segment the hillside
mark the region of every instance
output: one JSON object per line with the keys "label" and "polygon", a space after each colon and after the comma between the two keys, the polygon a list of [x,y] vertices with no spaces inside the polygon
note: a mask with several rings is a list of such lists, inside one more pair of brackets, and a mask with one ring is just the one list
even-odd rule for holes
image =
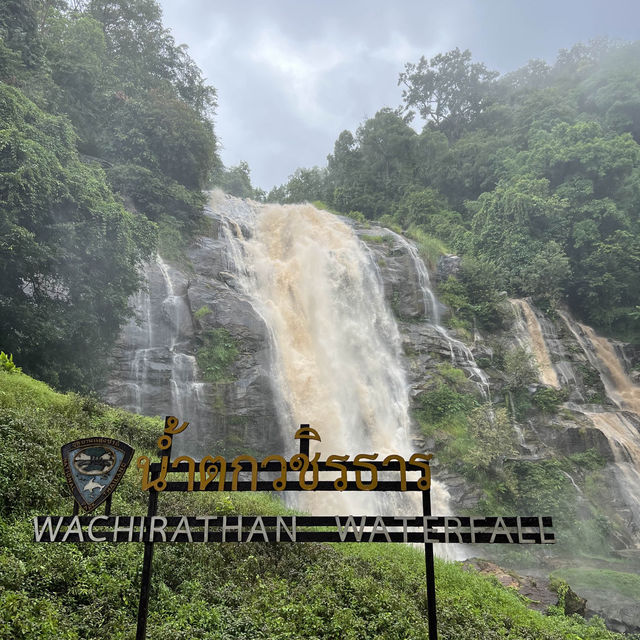
{"label": "hillside", "polygon": [[[71,502],[62,471],[58,448],[69,440],[98,434],[122,439],[135,446],[137,454],[150,451],[162,421],[129,414],[75,394],[62,395],[23,374],[0,371],[0,430],[4,444],[0,456],[1,481],[0,488],[2,550],[0,580],[1,639],[5,640],[116,639],[132,638],[135,627],[142,547],[135,544],[35,544],[30,517],[35,514],[70,514]],[[159,545],[155,555],[149,638],[255,639],[314,638],[425,638],[426,634],[423,558],[419,552],[408,547],[304,544],[292,545],[247,544],[191,545]],[[491,580],[463,571],[458,565],[438,560],[436,568],[440,638],[454,640],[501,638],[544,640],[567,638],[612,639],[622,637],[606,631],[599,621],[587,625],[578,618],[566,618],[557,608],[547,617],[528,609],[522,597]],[[203,496],[174,495],[160,499],[160,513],[284,514],[284,507],[267,495],[211,495]],[[135,468],[130,468],[114,496],[114,514],[143,514],[146,506]]]}

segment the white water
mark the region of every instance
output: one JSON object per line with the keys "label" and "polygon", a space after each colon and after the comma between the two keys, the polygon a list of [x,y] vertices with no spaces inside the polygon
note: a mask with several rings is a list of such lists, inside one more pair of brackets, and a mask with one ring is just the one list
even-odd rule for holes
{"label": "white water", "polygon": [[[320,432],[322,443],[311,442],[311,453],[321,450],[323,458],[331,454],[379,453],[381,457],[394,452],[403,455],[411,454],[408,385],[401,364],[400,339],[395,321],[385,302],[381,280],[370,254],[351,229],[337,217],[308,205],[298,206],[269,205],[243,211],[240,218],[233,208],[225,208],[218,200],[216,208],[226,217],[226,233],[240,283],[252,305],[268,326],[272,342],[274,391],[279,398],[284,440],[294,449],[293,433],[299,423],[308,423]],[[422,513],[419,504],[402,505],[384,498],[390,494],[347,493],[341,494],[320,492],[299,497],[306,501],[298,505],[318,513],[339,513],[338,508],[357,513]],[[434,513],[448,514],[447,490],[434,480],[432,495]]]}
{"label": "white water", "polygon": [[124,390],[118,397],[120,405],[129,410],[145,415],[178,415],[197,422],[199,409],[205,401],[204,394],[205,384],[197,382],[198,372],[195,356],[190,352],[190,338],[193,334],[193,323],[187,299],[187,290],[185,282],[177,282],[172,273],[174,269],[158,256],[144,268],[148,288],[135,295],[133,303],[137,315],[125,326],[120,340],[121,346],[127,357],[128,371],[124,372],[122,384]]}
{"label": "white water", "polygon": [[611,342],[602,336],[598,336],[591,327],[575,322],[566,312],[559,312],[571,332],[583,350],[589,361],[599,372],[608,397],[621,409],[640,414],[640,386],[633,383],[626,373],[625,368]]}
{"label": "white water", "polygon": [[446,329],[440,323],[440,305],[436,298],[431,286],[428,270],[414,245],[401,235],[389,230],[390,234],[403,246],[411,258],[417,276],[423,299],[424,311],[424,318],[430,321],[436,330],[447,343],[449,347],[452,365],[460,367],[468,373],[470,379],[476,386],[485,400],[490,400],[490,388],[488,379],[485,373],[478,367],[470,350],[464,343],[450,336]]}
{"label": "white water", "polygon": [[566,325],[583,350],[589,361],[599,372],[608,398],[615,404],[618,410],[610,411],[583,410],[579,407],[571,407],[587,416],[593,425],[604,434],[608,441],[614,457],[615,463],[610,467],[622,498],[628,509],[628,524],[636,534],[638,548],[640,548],[640,421],[637,416],[640,412],[640,387],[634,384],[628,376],[615,348],[609,340],[596,334],[592,328],[575,321],[566,312],[559,312]]}

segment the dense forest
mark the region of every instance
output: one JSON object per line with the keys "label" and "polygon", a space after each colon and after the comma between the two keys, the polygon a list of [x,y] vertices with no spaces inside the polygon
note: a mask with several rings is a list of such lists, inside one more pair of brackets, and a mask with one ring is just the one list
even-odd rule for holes
{"label": "dense forest", "polygon": [[204,201],[202,190],[221,169],[213,126],[216,95],[182,45],[178,46],[162,24],[159,7],[154,0],[66,2],[10,0],[0,6],[0,263],[0,334],[4,351],[11,352],[27,371],[62,388],[95,389],[104,381],[104,360],[128,314],[128,297],[141,286],[138,266],[160,245],[176,243],[198,223]]}
{"label": "dense forest", "polygon": [[459,49],[406,65],[399,78],[404,105],[396,109],[384,108],[357,129],[340,133],[325,168],[298,169],[285,184],[268,193],[269,201],[292,202],[322,200],[338,212],[402,229],[423,244],[439,240],[446,250],[465,256],[461,279],[442,286],[441,297],[464,319],[492,328],[500,321],[495,303],[497,290],[505,290],[511,296],[530,296],[541,308],[551,308],[562,300],[586,321],[609,334],[640,341],[640,145],[640,43],[627,44],[599,41],[561,51],[553,65],[535,59],[519,70],[501,76]]}

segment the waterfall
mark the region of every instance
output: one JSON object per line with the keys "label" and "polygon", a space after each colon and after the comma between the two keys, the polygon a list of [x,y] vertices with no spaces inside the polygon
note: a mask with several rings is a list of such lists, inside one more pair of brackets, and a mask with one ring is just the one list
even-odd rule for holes
{"label": "waterfall", "polygon": [[476,386],[485,400],[490,400],[490,388],[488,379],[485,373],[478,367],[470,350],[465,344],[449,335],[445,327],[440,324],[440,305],[436,298],[431,286],[428,270],[414,245],[401,235],[389,230],[389,234],[393,236],[400,245],[406,250],[412,261],[414,270],[418,277],[418,281],[423,301],[425,319],[431,322],[436,331],[448,344],[452,365],[461,367],[468,374],[470,379]]}
{"label": "waterfall", "polygon": [[198,370],[191,343],[194,331],[193,321],[187,299],[188,293],[188,282],[159,256],[144,267],[146,289],[137,293],[132,299],[135,315],[124,327],[117,346],[115,358],[119,365],[119,376],[113,376],[105,394],[107,399],[128,410],[145,415],[170,415],[186,416],[198,425],[206,402],[204,390],[205,384],[198,382]]}
{"label": "waterfall", "polygon": [[[244,210],[241,220],[235,210],[218,202],[217,208],[226,219],[225,232],[239,282],[256,312],[263,318],[269,330],[272,344],[272,376],[274,391],[279,401],[284,440],[294,447],[292,435],[296,424],[309,423],[320,432],[322,443],[311,442],[311,452],[358,454],[368,452],[409,454],[411,450],[408,385],[401,364],[400,336],[394,319],[385,302],[381,279],[370,254],[351,228],[334,215],[307,205],[267,205]],[[414,512],[420,505],[403,506],[385,499],[388,494],[321,493],[298,497],[309,502],[298,506],[312,508],[314,513],[336,513],[338,508],[363,512]],[[434,480],[432,497],[435,513],[447,513],[446,489]]]}
{"label": "waterfall", "polygon": [[541,325],[533,310],[527,301],[520,299],[511,299],[510,302],[517,312],[521,330],[529,337],[528,346],[535,359],[539,369],[540,375],[540,381],[544,384],[559,389],[560,385],[558,377],[552,364],[543,334]]}
{"label": "waterfall", "polygon": [[626,373],[624,365],[620,361],[616,351],[609,340],[596,334],[591,327],[576,322],[565,312],[559,312],[571,332],[583,350],[589,361],[599,372],[608,397],[620,408],[640,414],[640,387],[632,382]]}
{"label": "waterfall", "polygon": [[628,376],[613,344],[605,338],[597,335],[592,328],[575,321],[565,312],[559,312],[566,325],[584,352],[588,360],[598,371],[605,388],[607,396],[618,409],[613,411],[604,409],[598,411],[591,404],[586,411],[572,404],[571,409],[583,414],[607,439],[615,461],[610,468],[628,512],[628,525],[635,534],[640,548],[640,421],[637,416],[640,412],[640,387],[634,384]]}

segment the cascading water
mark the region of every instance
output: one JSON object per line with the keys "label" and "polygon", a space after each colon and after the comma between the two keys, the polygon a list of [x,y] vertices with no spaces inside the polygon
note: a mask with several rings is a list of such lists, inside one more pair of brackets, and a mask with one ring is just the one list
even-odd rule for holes
{"label": "cascading water", "polygon": [[[294,425],[309,422],[322,436],[322,443],[311,443],[312,449],[330,453],[410,453],[409,434],[410,425],[408,387],[401,365],[399,334],[394,320],[385,303],[381,281],[371,256],[350,227],[333,215],[310,206],[280,206],[272,205],[244,211],[242,219],[232,210],[222,212],[227,218],[225,231],[241,285],[254,308],[269,328],[272,342],[274,391],[279,398],[285,442],[292,442]],[[339,507],[362,513],[394,513],[400,505],[381,500],[388,494],[330,494],[321,493],[304,498],[318,500],[312,504],[314,513],[336,513]],[[433,497],[435,512],[447,513],[446,489],[434,481]]]}
{"label": "cascading water", "polygon": [[636,533],[637,547],[640,548],[640,418],[640,387],[631,381],[611,342],[602,336],[598,336],[592,328],[575,321],[565,312],[560,311],[560,315],[590,362],[599,372],[608,397],[618,409],[613,411],[604,409],[598,410],[592,405],[584,408],[571,404],[572,409],[586,416],[591,422],[608,440],[615,462],[612,469],[620,494],[627,507],[629,528]]}
{"label": "cascading water", "polygon": [[428,270],[424,262],[420,256],[415,246],[402,236],[388,229],[388,231],[405,250],[411,258],[416,275],[417,274],[424,307],[424,318],[430,321],[438,333],[448,345],[453,366],[459,366],[468,373],[470,380],[475,383],[485,401],[490,399],[490,388],[488,379],[485,373],[478,367],[470,350],[464,343],[450,336],[446,329],[440,323],[440,305],[436,298],[431,286]]}
{"label": "cascading water", "polygon": [[113,378],[105,396],[124,408],[145,415],[172,415],[185,416],[197,423],[205,404],[204,391],[205,384],[198,382],[197,364],[190,344],[194,329],[190,310],[186,300],[188,286],[161,257],[157,256],[145,269],[146,290],[138,293],[133,300],[135,315],[124,328],[119,341],[118,350],[123,355],[115,358],[120,361],[120,375]]}
{"label": "cascading water", "polygon": [[521,333],[528,336],[528,346],[536,361],[539,368],[540,376],[540,381],[544,384],[556,388],[560,388],[558,377],[552,364],[543,334],[541,326],[539,321],[533,310],[527,301],[520,299],[511,299],[510,302],[518,313],[518,320],[521,326]]}

